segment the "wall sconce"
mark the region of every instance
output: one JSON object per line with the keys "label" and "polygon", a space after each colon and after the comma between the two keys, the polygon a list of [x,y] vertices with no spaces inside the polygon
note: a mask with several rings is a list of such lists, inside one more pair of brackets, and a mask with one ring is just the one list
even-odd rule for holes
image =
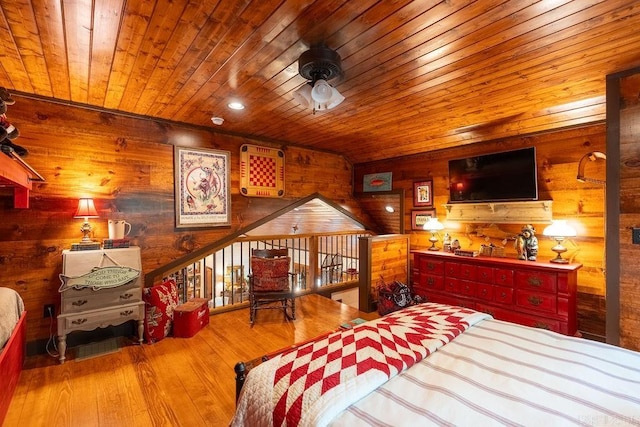
{"label": "wall sconce", "polygon": [[432,217],[424,224],[423,229],[431,232],[431,236],[429,240],[433,245],[428,249],[434,251],[440,250],[434,245],[438,240],[436,235],[437,231],[444,229],[444,224],[440,223],[437,217]]}
{"label": "wall sconce", "polygon": [[92,229],[92,228],[88,220],[90,218],[98,218],[99,216],[97,212],[92,198],[80,198],[79,201],[77,210],[73,218],[84,218],[84,222],[79,230],[83,233],[83,237],[80,243],[89,243],[93,242],[89,235]]}
{"label": "wall sconce", "polygon": [[590,182],[598,184],[606,184],[606,181],[590,178],[585,177],[585,167],[588,161],[595,161],[601,159],[606,161],[606,154],[598,151],[594,151],[586,154],[582,157],[579,163],[577,178],[578,182]]}
{"label": "wall sconce", "polygon": [[562,244],[566,237],[571,237],[576,236],[576,232],[574,228],[567,224],[565,220],[553,220],[551,225],[547,226],[543,231],[543,235],[551,237],[556,241],[556,245],[551,250],[557,253],[557,257],[549,261],[556,263],[566,264],[570,262],[566,259],[562,258],[561,254],[567,251],[567,250]]}

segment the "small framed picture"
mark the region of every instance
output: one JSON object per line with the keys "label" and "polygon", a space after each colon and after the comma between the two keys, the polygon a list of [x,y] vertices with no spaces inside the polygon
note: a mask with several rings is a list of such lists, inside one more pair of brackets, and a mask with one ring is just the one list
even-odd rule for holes
{"label": "small framed picture", "polygon": [[424,224],[431,218],[436,216],[436,209],[429,209],[427,210],[412,210],[411,221],[411,229],[414,230],[423,231]]}
{"label": "small framed picture", "polygon": [[422,181],[414,182],[414,207],[429,207],[433,206],[432,180]]}

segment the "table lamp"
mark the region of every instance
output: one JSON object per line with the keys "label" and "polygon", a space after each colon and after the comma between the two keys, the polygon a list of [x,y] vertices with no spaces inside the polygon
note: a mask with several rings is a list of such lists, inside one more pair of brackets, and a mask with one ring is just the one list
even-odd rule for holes
{"label": "table lamp", "polygon": [[543,232],[543,235],[551,237],[556,241],[556,245],[551,250],[557,253],[557,257],[549,261],[563,264],[570,263],[567,259],[562,258],[561,254],[567,251],[567,250],[562,244],[566,237],[571,237],[576,236],[576,232],[574,228],[567,224],[566,220],[552,220],[552,224],[546,227]]}
{"label": "table lamp", "polygon": [[90,243],[93,241],[89,236],[92,228],[88,220],[90,218],[97,218],[99,217],[95,207],[94,202],[92,198],[80,198],[79,201],[77,210],[73,218],[84,218],[84,222],[80,229],[83,234],[83,238],[81,239],[81,243]]}
{"label": "table lamp", "polygon": [[428,249],[434,251],[440,250],[434,245],[438,240],[436,235],[437,231],[444,229],[444,225],[438,221],[437,217],[432,217],[424,224],[423,229],[431,232],[431,236],[429,240],[433,245]]}

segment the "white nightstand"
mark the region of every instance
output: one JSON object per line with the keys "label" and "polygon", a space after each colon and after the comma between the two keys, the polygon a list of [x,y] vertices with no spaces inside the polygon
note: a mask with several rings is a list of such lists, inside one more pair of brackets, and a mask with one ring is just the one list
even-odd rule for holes
{"label": "white nightstand", "polygon": [[99,328],[118,325],[130,320],[137,320],[139,343],[143,340],[145,304],[142,300],[142,276],[140,250],[137,246],[128,248],[76,251],[64,250],[62,274],[69,277],[75,277],[82,276],[90,272],[96,267],[116,266],[129,267],[140,271],[140,276],[132,281],[120,286],[94,290],[93,288],[69,289],[61,292],[61,312],[57,319],[59,362],[64,364],[66,349],[66,337],[68,333],[79,330],[90,331]]}

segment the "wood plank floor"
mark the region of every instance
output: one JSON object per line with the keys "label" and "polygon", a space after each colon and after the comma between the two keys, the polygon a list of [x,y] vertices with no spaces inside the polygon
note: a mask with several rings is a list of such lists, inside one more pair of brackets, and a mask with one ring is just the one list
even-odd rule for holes
{"label": "wood plank floor", "polygon": [[152,345],[138,345],[127,339],[119,352],[81,361],[75,360],[74,348],[67,350],[67,361],[62,365],[48,355],[28,357],[5,421],[4,426],[137,426],[227,426],[235,409],[235,387],[233,366],[240,360],[249,360],[337,328],[340,324],[358,317],[369,320],[377,317],[377,313],[363,313],[353,308],[317,295],[308,295],[297,299],[297,320],[286,321],[280,310],[263,310],[258,312],[255,327],[250,327],[248,309],[212,315],[209,325],[190,339],[169,338]]}

